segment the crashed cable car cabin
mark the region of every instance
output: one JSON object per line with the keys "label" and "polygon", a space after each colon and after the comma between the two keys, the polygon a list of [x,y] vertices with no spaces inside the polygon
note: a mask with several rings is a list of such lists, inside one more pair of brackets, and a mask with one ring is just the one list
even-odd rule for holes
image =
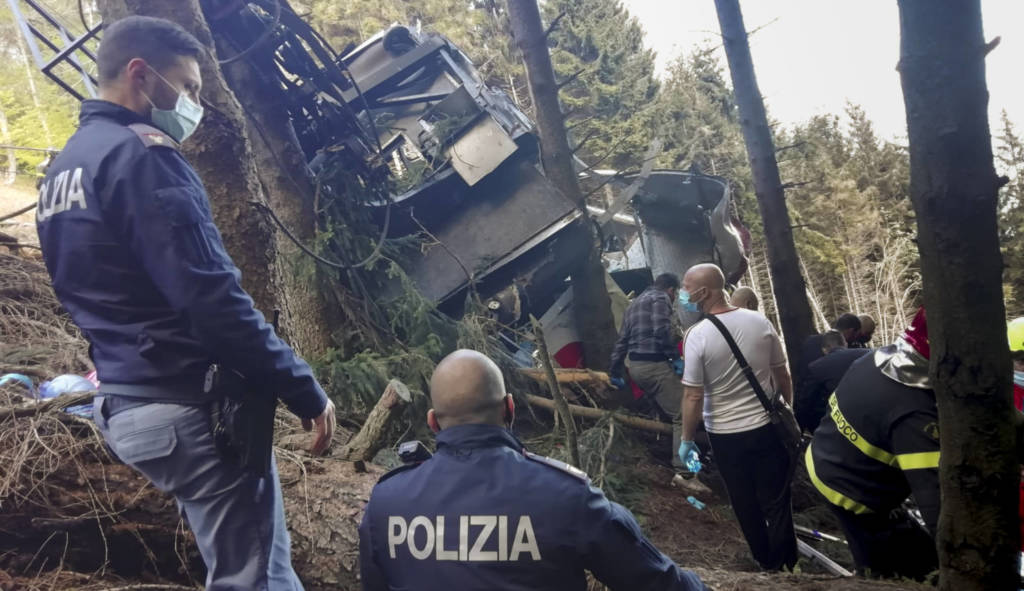
{"label": "crashed cable car cabin", "polygon": [[[534,315],[541,319],[551,353],[562,367],[583,367],[582,350],[575,326],[569,270],[590,244],[585,224],[600,221],[608,286],[618,327],[630,293],[640,293],[660,272],[682,273],[694,263],[716,262],[733,282],[745,273],[748,235],[734,214],[728,180],[695,171],[653,170],[646,174],[593,171],[580,161],[580,182],[596,187],[605,184],[615,192],[634,191],[627,213],[592,206],[584,213],[545,178],[539,162],[539,142],[532,122],[503,91],[487,86],[468,57],[443,35],[395,25],[339,55],[282,0],[269,13],[244,3],[238,12],[209,22],[215,34],[226,36],[237,47],[254,49],[277,66],[268,74],[280,81],[296,137],[315,175],[329,158],[340,158],[366,179],[390,173],[392,192],[365,203],[390,239],[429,231],[432,245],[404,262],[404,269],[423,295],[452,317],[461,315],[470,280],[490,311],[503,324],[514,326]],[[94,57],[86,42],[100,38],[101,24],[78,37],[34,1],[9,1],[39,69],[78,98],[95,94]],[[510,353],[522,348],[508,338]],[[35,11],[30,20],[20,7]],[[684,327],[697,319],[682,317]]]}

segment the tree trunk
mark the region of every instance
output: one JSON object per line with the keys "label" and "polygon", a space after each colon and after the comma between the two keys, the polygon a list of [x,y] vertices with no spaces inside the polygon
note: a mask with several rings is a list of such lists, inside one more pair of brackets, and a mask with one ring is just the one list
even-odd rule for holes
{"label": "tree trunk", "polygon": [[581,210],[590,246],[586,255],[573,266],[572,279],[576,325],[582,340],[586,366],[595,369],[607,369],[617,334],[605,281],[605,272],[601,259],[601,244],[597,228],[587,212],[585,198],[578,184],[559,103],[557,86],[536,0],[508,0],[511,29],[524,59],[541,143],[542,162],[546,177]]}
{"label": "tree trunk", "polygon": [[[130,14],[160,17],[180,24],[211,50],[199,61],[204,84],[202,95],[206,110],[202,124],[193,138],[183,144],[182,150],[204,181],[214,216],[230,255],[242,272],[242,283],[262,312],[268,316],[277,308],[283,311],[281,327],[298,351],[316,354],[324,349],[330,324],[323,321],[323,308],[317,299],[317,290],[311,290],[285,269],[274,226],[248,202],[254,200],[266,203],[270,192],[272,205],[295,229],[312,228],[312,209],[302,195],[287,189],[283,170],[273,160],[261,139],[257,150],[247,133],[251,123],[214,59],[214,41],[198,0],[188,0],[170,3],[141,0],[103,0],[100,4],[103,20],[108,23]],[[253,117],[264,121],[269,140],[281,139],[282,161],[289,161],[293,156],[282,129],[289,125],[274,102],[276,95],[253,83],[254,88],[247,88],[249,65],[236,64],[229,77],[238,84],[240,95],[248,97],[245,102]],[[298,223],[299,211],[308,214],[307,223]],[[267,115],[270,111],[275,113],[276,122]],[[308,177],[299,177],[300,181],[308,183]]]}
{"label": "tree trunk", "polygon": [[739,112],[741,125],[764,229],[767,254],[786,347],[792,367],[796,367],[801,346],[805,339],[814,332],[812,311],[806,295],[806,284],[801,274],[783,187],[780,178],[771,131],[769,127],[762,97],[758,88],[746,32],[738,0],[715,0],[717,12]]}
{"label": "tree trunk", "polygon": [[1002,263],[997,232],[997,194],[1000,183],[994,171],[988,120],[984,57],[988,51],[983,38],[980,0],[899,0],[901,39],[900,72],[906,108],[910,148],[911,196],[917,217],[919,249],[940,428],[942,509],[938,527],[941,589],[962,591],[1017,588],[1019,466],[1014,453],[1013,411],[1010,383],[1011,369],[1005,332],[1005,312],[1001,288]]}
{"label": "tree trunk", "polygon": [[[223,67],[223,75],[241,106],[258,176],[268,205],[296,237],[305,244],[312,245],[315,241],[314,182],[290,121],[286,115],[286,97],[276,78],[261,73],[277,69],[272,51],[259,50],[251,52],[248,58],[233,62]],[[276,232],[277,258],[280,270],[282,331],[301,354],[320,355],[330,346],[330,332],[327,327],[338,325],[339,317],[331,313],[326,298],[327,291],[310,284],[311,275],[322,281],[337,281],[336,273],[325,271],[281,233]],[[221,38],[216,38],[218,54],[224,56],[236,55],[245,48],[234,47]],[[216,12],[215,7],[203,1],[206,13]]]}

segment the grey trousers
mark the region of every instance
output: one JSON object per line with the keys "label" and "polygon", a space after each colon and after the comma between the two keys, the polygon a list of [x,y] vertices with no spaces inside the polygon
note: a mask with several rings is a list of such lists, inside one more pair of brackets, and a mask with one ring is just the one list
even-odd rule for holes
{"label": "grey trousers", "polygon": [[302,591],[302,586],[290,563],[290,540],[285,524],[280,485],[274,461],[270,475],[259,477],[245,472],[238,466],[220,456],[210,431],[208,410],[202,406],[155,403],[124,410],[106,419],[102,412],[103,396],[96,396],[93,416],[106,441],[120,459],[145,476],[160,490],[175,496],[181,515],[187,519],[207,568],[206,589],[212,591]]}
{"label": "grey trousers", "polygon": [[666,415],[671,418],[673,431],[671,456],[673,467],[682,469],[683,465],[677,454],[681,437],[681,406],[684,390],[680,376],[676,375],[672,365],[666,362],[630,361],[629,370],[630,378],[648,395],[652,397]]}

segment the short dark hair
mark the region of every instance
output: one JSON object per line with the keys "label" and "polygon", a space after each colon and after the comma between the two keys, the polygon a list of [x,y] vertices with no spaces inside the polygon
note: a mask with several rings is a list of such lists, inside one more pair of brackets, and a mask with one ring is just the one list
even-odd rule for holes
{"label": "short dark hair", "polygon": [[661,290],[666,290],[680,287],[680,280],[677,274],[671,273],[664,273],[656,276],[654,283],[654,287]]}
{"label": "short dark hair", "polygon": [[857,315],[850,313],[845,313],[838,318],[834,323],[833,328],[839,331],[852,330],[860,331],[861,327],[861,322]]}
{"label": "short dark hair", "polygon": [[128,16],[105,27],[97,56],[99,79],[101,84],[108,83],[116,79],[128,63],[135,58],[142,58],[155,69],[160,70],[167,68],[178,57],[187,56],[197,58],[205,48],[194,36],[179,25],[164,19],[142,16]]}
{"label": "short dark hair", "polygon": [[829,330],[822,335],[821,348],[826,354],[834,350],[846,348],[847,344],[846,340],[842,333],[837,330]]}

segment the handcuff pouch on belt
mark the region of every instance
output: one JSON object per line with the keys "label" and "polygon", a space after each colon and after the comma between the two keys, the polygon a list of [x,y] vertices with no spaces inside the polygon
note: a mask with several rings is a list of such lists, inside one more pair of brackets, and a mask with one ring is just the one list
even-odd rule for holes
{"label": "handcuff pouch on belt", "polygon": [[239,373],[215,364],[207,370],[203,390],[211,399],[211,430],[219,452],[227,459],[238,462],[246,471],[261,476],[270,472],[276,398],[257,386],[253,385]]}

